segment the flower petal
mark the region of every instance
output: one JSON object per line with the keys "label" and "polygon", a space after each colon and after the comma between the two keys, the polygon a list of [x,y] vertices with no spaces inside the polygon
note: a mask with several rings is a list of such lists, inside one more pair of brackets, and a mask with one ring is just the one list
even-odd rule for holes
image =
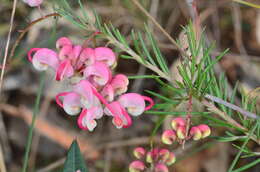
{"label": "flower petal", "polygon": [[93,106],[94,106],[94,95],[92,90],[92,86],[91,83],[90,83],[86,80],[81,80],[80,82],[73,87],[73,90],[81,96],[81,103],[83,104],[85,108],[89,108]]}
{"label": "flower petal", "polygon": [[[28,59],[32,62],[34,67],[38,70],[42,71],[47,70],[48,66],[52,67],[55,70],[57,67],[59,62],[58,60],[57,53],[54,51],[50,49],[46,48],[32,48],[28,53]],[[32,52],[36,52],[35,53],[32,58],[31,56]]]}
{"label": "flower petal", "polygon": [[82,47],[80,45],[76,45],[74,46],[73,47],[72,52],[72,56],[70,58],[73,63],[73,64],[77,64],[76,63],[79,57],[82,50]]}
{"label": "flower petal", "polygon": [[97,121],[96,123],[95,119],[100,119],[103,115],[103,109],[100,107],[93,107],[89,109],[84,109],[80,115],[79,119],[78,120],[78,124],[80,128],[84,130],[88,129],[89,131],[93,131],[96,126],[97,126]]}
{"label": "flower petal", "polygon": [[144,112],[145,108],[145,102],[142,96],[136,93],[126,93],[128,94],[124,94],[119,97],[118,101],[123,107],[127,109],[128,113],[134,116],[138,116],[142,114]]}
{"label": "flower petal", "polygon": [[[64,108],[65,112],[70,115],[76,115],[80,112],[81,108],[80,97],[79,95],[73,92],[62,92],[64,93],[60,93],[56,96],[56,100],[57,104],[63,108]],[[61,96],[65,97],[63,99],[63,103],[61,103],[60,98]]]}
{"label": "flower petal", "polygon": [[84,75],[86,78],[91,80],[91,77],[95,83],[101,86],[103,86],[109,82],[111,78],[111,72],[109,68],[105,64],[100,62],[97,62],[92,65],[87,67],[84,71]]}
{"label": "flower petal", "polygon": [[125,75],[121,74],[118,74],[116,75],[112,78],[111,85],[113,87],[115,95],[116,97],[116,95],[120,95],[126,92],[128,88],[129,81],[127,77]]}
{"label": "flower petal", "polygon": [[74,70],[69,59],[66,59],[60,63],[56,72],[56,80],[59,81],[63,79],[65,77],[69,77],[73,76],[74,72]]}
{"label": "flower petal", "polygon": [[79,63],[81,63],[77,65],[85,64],[87,66],[94,64],[95,60],[95,53],[94,49],[90,48],[84,48],[81,53],[79,59]]}
{"label": "flower petal", "polygon": [[73,53],[73,47],[70,45],[67,45],[63,46],[59,52],[59,59],[62,60],[68,59],[72,59]]}
{"label": "flower petal", "polygon": [[104,113],[109,116],[113,116],[114,117],[112,121],[114,125],[118,128],[122,128],[124,125],[128,125],[128,121],[127,120],[123,114],[122,107],[119,103],[120,102],[115,101],[111,103],[104,109]]}
{"label": "flower petal", "polygon": [[[94,94],[106,107],[105,109],[107,113],[106,114],[114,117],[112,122],[118,127],[116,128],[121,128],[123,124],[124,129],[132,125],[132,120],[129,115],[126,111],[118,102],[111,106],[101,94],[94,88],[92,88],[92,90]],[[123,115],[123,120],[124,118],[127,122],[127,124],[125,126],[122,119],[121,114]],[[119,111],[116,110],[118,109]]]}
{"label": "flower petal", "polygon": [[97,47],[99,48],[95,48],[95,54],[96,60],[107,64],[108,66],[112,66],[115,62],[116,61],[116,57],[114,53],[110,48],[104,47]]}
{"label": "flower petal", "polygon": [[112,102],[114,98],[115,94],[114,96],[114,91],[113,87],[109,84],[108,84],[102,89],[101,94],[107,101]]}
{"label": "flower petal", "polygon": [[65,46],[72,46],[72,43],[70,39],[66,37],[63,37],[59,38],[56,42],[56,47],[57,49],[61,49]]}

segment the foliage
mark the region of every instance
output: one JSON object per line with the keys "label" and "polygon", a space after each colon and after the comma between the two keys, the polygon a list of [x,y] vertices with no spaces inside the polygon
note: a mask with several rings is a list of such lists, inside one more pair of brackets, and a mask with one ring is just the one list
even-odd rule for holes
{"label": "foliage", "polygon": [[63,172],[88,172],[87,168],[86,167],[82,156],[77,142],[78,141],[74,140],[71,145],[68,152],[66,160],[64,166]]}

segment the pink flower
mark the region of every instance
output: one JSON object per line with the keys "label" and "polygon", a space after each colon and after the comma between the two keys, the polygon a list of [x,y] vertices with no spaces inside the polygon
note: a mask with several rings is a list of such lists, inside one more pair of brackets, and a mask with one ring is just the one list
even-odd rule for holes
{"label": "pink flower", "polygon": [[[153,100],[148,97],[139,95],[140,94],[134,93],[128,93],[121,95],[118,100],[119,103],[125,108],[126,108],[129,113],[134,116],[138,116],[142,114],[145,110],[149,110],[154,104]],[[145,100],[149,101],[150,105],[146,107],[145,104]]]}
{"label": "pink flower", "polygon": [[95,60],[95,53],[93,49],[91,48],[84,48],[81,53],[79,57],[78,64],[78,66],[82,66],[84,64],[87,66],[94,64]]}
{"label": "pink flower", "polygon": [[88,129],[89,131],[93,131],[96,126],[97,126],[97,121],[96,123],[95,119],[100,119],[103,115],[103,111],[102,107],[93,107],[89,109],[83,109],[78,119],[78,125],[81,129],[85,130]]}
{"label": "pink flower", "polygon": [[[70,115],[77,115],[81,110],[82,105],[81,104],[80,100],[80,96],[77,94],[73,92],[65,92],[58,94],[56,97],[56,101],[59,106],[63,108],[64,108],[65,112]],[[64,97],[63,100],[63,104],[60,100],[60,97]]]}
{"label": "pink flower", "polygon": [[22,0],[29,5],[31,7],[36,7],[40,5],[43,1],[44,0]]}
{"label": "pink flower", "polygon": [[111,77],[111,72],[107,65],[103,63],[99,62],[97,62],[92,65],[87,67],[86,68],[84,71],[84,75],[91,83],[96,84],[100,86],[104,86],[105,85],[110,81]]}
{"label": "pink flower", "polygon": [[100,62],[102,62],[108,65],[109,66],[115,65],[114,64],[116,60],[116,57],[114,53],[110,48],[104,47],[97,47],[99,48],[95,48],[95,59]]}
{"label": "pink flower", "polygon": [[114,92],[114,90],[112,86],[109,84],[108,84],[102,89],[101,93],[102,95],[107,101],[112,102],[114,99],[114,95],[115,97]]}
{"label": "pink flower", "polygon": [[56,48],[59,50],[63,48],[65,46],[72,46],[73,45],[70,39],[66,37],[63,37],[59,38],[56,42]]}
{"label": "pink flower", "polygon": [[115,75],[112,79],[111,83],[110,83],[114,91],[115,96],[118,95],[120,95],[126,92],[128,87],[129,81],[127,77],[125,75],[121,74],[116,74],[118,75]]}
{"label": "pink flower", "polygon": [[73,88],[74,92],[78,93],[80,96],[80,101],[85,108],[90,108],[97,105],[97,103],[95,102],[99,101],[93,93],[93,89],[91,83],[90,85],[89,81],[85,80],[81,80],[80,82],[76,84]]}
{"label": "pink flower", "polygon": [[76,66],[76,64],[82,51],[82,47],[79,45],[75,45],[74,47],[73,45],[72,53],[73,54],[69,57],[72,62],[72,64],[76,67],[74,68],[78,68],[78,66]]}
{"label": "pink flower", "polygon": [[57,69],[56,74],[56,80],[58,81],[62,80],[66,77],[68,78],[73,76],[74,74],[74,70],[72,64],[71,66],[71,61],[68,59],[63,60],[65,61],[60,62],[60,63]]}
{"label": "pink flower", "polygon": [[113,120],[112,121],[114,125],[118,128],[127,127],[131,125],[132,121],[131,119],[125,110],[121,105],[119,102],[115,101],[106,106],[106,109],[105,107],[104,111],[108,116],[113,116]]}
{"label": "pink flower", "polygon": [[[57,53],[49,49],[45,48],[32,48],[28,53],[28,58],[30,62],[32,62],[33,65],[37,70],[42,71],[47,70],[49,66],[55,70],[57,69],[59,63],[57,55]],[[34,51],[35,53],[32,58],[32,54]]]}
{"label": "pink flower", "polygon": [[126,92],[127,91],[127,87],[129,83],[128,79],[125,75],[121,74],[118,74],[113,77],[110,83],[106,84],[106,86],[102,89],[101,93],[109,102],[113,101],[115,96],[120,95]]}
{"label": "pink flower", "polygon": [[[80,128],[90,130],[88,131],[93,131],[97,124],[96,119],[103,117],[103,109],[106,114],[113,117],[112,123],[118,128],[128,127],[132,124],[132,120],[129,114],[136,116],[140,115],[145,111],[150,109],[155,104],[151,98],[134,93],[130,93],[124,94],[127,90],[129,82],[127,77],[122,74],[118,74],[112,77],[111,67],[116,63],[116,56],[110,48],[104,47],[99,47],[94,49],[90,48],[84,48],[79,45],[74,45],[70,39],[66,37],[62,37],[56,41],[56,48],[58,49],[58,53],[52,50],[45,48],[33,48],[28,53],[28,57],[36,69],[41,70],[46,70],[49,66],[55,70],[56,74],[56,80],[60,81],[65,78],[69,78],[73,88],[71,92],[65,92],[59,93],[56,97],[56,103],[60,106],[70,115],[75,115],[79,113],[78,124]],[[145,101],[150,102],[147,106]],[[32,56],[35,51],[35,54]]]}

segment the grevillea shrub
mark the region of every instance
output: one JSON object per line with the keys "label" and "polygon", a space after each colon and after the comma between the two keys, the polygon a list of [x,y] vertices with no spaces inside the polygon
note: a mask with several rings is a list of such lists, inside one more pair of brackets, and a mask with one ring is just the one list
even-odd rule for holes
{"label": "grevillea shrub", "polygon": [[[127,93],[126,94],[129,82],[127,76],[120,74],[113,75],[112,68],[116,63],[117,58],[113,50],[107,47],[86,48],[79,45],[74,45],[70,39],[66,37],[63,37],[57,40],[56,45],[57,51],[46,48],[32,48],[28,53],[28,59],[38,71],[43,71],[49,68],[54,71],[56,80],[61,82],[66,79],[70,81],[71,85],[71,91],[67,92],[61,92],[57,94],[56,99],[57,104],[69,115],[79,115],[78,120],[78,125],[81,129],[86,130],[93,131],[97,124],[96,120],[102,118],[104,114],[113,118],[112,122],[117,128],[128,127],[132,124],[132,116],[136,117],[140,115],[145,111],[150,109],[154,104],[152,99],[146,96],[143,96],[137,93]],[[150,104],[146,105],[146,100]]]}
{"label": "grevillea shrub", "polygon": [[[169,172],[176,160],[175,154],[171,150],[181,145],[184,149],[187,142],[197,142],[202,143],[215,138],[219,141],[239,143],[243,140],[242,146],[236,145],[239,151],[229,167],[228,172],[245,170],[260,162],[259,158],[237,169],[233,170],[242,153],[247,157],[258,157],[260,153],[245,147],[250,140],[260,146],[260,124],[257,106],[257,98],[250,95],[259,91],[259,87],[246,95],[243,91],[237,96],[237,86],[234,86],[232,93],[227,88],[228,83],[224,74],[219,76],[214,69],[215,64],[224,56],[227,50],[215,57],[216,53],[212,53],[213,46],[209,45],[205,40],[205,33],[203,33],[196,0],[189,0],[185,1],[193,17],[191,22],[183,29],[177,42],[165,31],[137,0],[131,0],[147,17],[164,34],[180,53],[181,59],[173,73],[159,48],[156,40],[148,26],[144,26],[141,32],[133,29],[129,37],[120,33],[120,31],[111,24],[105,24],[95,11],[91,17],[81,1],[77,1],[81,10],[82,16],[78,15],[67,0],[57,0],[54,6],[55,13],[49,14],[34,21],[21,33],[18,43],[29,29],[37,23],[52,17],[63,17],[86,33],[90,33],[90,38],[101,39],[91,47],[86,46],[86,40],[82,38],[83,45],[76,45],[67,37],[61,37],[56,42],[56,48],[31,48],[28,52],[28,59],[36,70],[41,71],[51,70],[55,76],[55,80],[61,84],[69,84],[69,91],[60,90],[56,96],[56,104],[71,116],[77,116],[77,125],[81,130],[92,131],[97,127],[97,120],[105,116],[112,118],[112,124],[117,128],[121,129],[131,127],[134,120],[138,120],[138,116],[147,113],[146,118],[153,118],[151,114],[159,116],[154,126],[149,148],[137,147],[133,150],[134,160],[126,167],[131,172]],[[120,57],[122,58],[134,60],[151,71],[153,75],[130,76],[134,79],[153,79],[158,85],[159,91],[146,90],[152,98],[136,93],[128,92],[129,76],[114,71]],[[64,172],[86,172],[76,140],[71,147],[64,168]],[[35,111],[28,139],[23,170],[26,172],[32,140],[32,135],[37,111]],[[219,126],[229,130],[225,136],[218,136],[210,137],[211,133]],[[23,0],[29,7],[40,7],[44,0]],[[169,129],[162,131],[160,125],[171,115]],[[195,112],[195,101],[204,107]],[[255,6],[250,3],[239,1],[250,6]],[[34,104],[37,110],[39,105],[38,101]],[[41,91],[39,91],[37,100],[40,100]],[[160,135],[160,139],[154,139],[155,135]],[[180,109],[184,104],[186,109]],[[239,106],[235,105],[235,99]],[[158,103],[154,104],[155,98]]]}

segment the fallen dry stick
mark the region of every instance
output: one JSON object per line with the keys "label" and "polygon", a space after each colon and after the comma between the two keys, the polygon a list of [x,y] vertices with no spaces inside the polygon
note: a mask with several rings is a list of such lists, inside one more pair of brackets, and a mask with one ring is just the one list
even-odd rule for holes
{"label": "fallen dry stick", "polygon": [[[73,133],[56,126],[45,120],[41,119],[36,119],[35,128],[37,131],[51,140],[57,143],[66,149],[67,149],[71,146],[70,145],[74,139],[77,139],[79,145],[81,150],[84,154],[87,159],[97,159],[100,155],[96,148],[87,140],[82,138],[77,138],[77,135]],[[0,104],[0,110],[4,112],[9,115],[16,117],[21,118],[29,125],[31,124],[32,118],[32,112],[25,107],[16,107],[11,105],[5,104]]]}

